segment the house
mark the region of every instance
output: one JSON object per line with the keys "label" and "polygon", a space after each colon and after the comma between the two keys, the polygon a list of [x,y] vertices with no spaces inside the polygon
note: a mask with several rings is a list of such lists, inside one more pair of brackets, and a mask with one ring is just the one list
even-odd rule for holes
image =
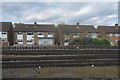
{"label": "house", "polygon": [[56,30],[53,24],[37,24],[37,22],[34,22],[34,24],[30,24],[16,23],[15,22],[13,31],[14,35],[14,43],[17,44],[22,44],[26,45],[30,44],[41,45],[55,45],[56,44],[55,35],[56,37],[55,33],[56,35]]}
{"label": "house", "polygon": [[81,38],[79,37],[85,37],[85,36],[93,38],[97,38],[99,35],[99,31],[96,29],[95,28],[93,25],[79,25],[79,23],[75,24],[77,25],[68,25],[62,24],[58,25],[58,29],[59,27],[58,31],[59,35],[58,42],[60,45],[68,45],[71,39],[72,40],[74,38],[79,38],[77,37]]}
{"label": "house", "polygon": [[108,38],[110,41],[111,45],[117,45],[117,43],[120,39],[120,31],[119,33],[120,26],[118,26],[118,24],[113,25],[115,26],[98,26],[98,28],[96,28],[100,31],[100,35],[106,37],[104,38]]}
{"label": "house", "polygon": [[12,34],[13,31],[12,22],[0,22],[0,44],[3,45],[13,45],[13,32]]}

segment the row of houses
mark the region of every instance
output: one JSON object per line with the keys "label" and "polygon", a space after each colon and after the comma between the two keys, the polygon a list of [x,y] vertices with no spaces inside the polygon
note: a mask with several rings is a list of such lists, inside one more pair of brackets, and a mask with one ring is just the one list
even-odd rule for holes
{"label": "row of houses", "polygon": [[78,23],[75,24],[77,25],[72,25],[60,24],[57,26],[56,26],[53,24],[39,24],[36,22],[35,22],[32,24],[16,23],[15,22],[12,26],[12,22],[0,22],[0,44],[5,45],[32,45],[30,44],[37,45],[68,45],[71,39],[72,40],[74,38],[88,36],[86,37],[96,38],[100,37],[104,37],[110,40],[112,45],[116,45],[116,44],[120,39],[120,32],[118,32],[119,27],[118,24],[116,24],[113,26],[99,26],[96,28],[92,25],[81,25]]}

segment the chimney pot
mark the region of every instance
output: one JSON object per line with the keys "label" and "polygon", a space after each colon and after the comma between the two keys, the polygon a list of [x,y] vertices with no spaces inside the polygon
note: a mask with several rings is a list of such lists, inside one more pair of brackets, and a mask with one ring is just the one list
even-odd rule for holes
{"label": "chimney pot", "polygon": [[79,28],[79,23],[76,23],[76,28]]}
{"label": "chimney pot", "polygon": [[115,25],[116,26],[118,26],[117,22]]}
{"label": "chimney pot", "polygon": [[34,24],[37,24],[37,22],[34,22]]}
{"label": "chimney pot", "polygon": [[79,23],[76,23],[76,25],[79,25]]}

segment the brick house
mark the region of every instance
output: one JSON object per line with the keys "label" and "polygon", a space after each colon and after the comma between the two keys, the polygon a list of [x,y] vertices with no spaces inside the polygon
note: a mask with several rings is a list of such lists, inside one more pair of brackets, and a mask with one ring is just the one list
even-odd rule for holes
{"label": "brick house", "polygon": [[19,44],[23,44],[27,45],[28,44],[43,45],[55,45],[56,43],[55,37],[56,35],[55,36],[56,30],[57,29],[55,29],[53,24],[37,24],[35,21],[34,24],[24,24],[20,23],[16,24],[15,22],[14,27],[13,32],[14,30],[13,34],[14,32],[14,43]]}
{"label": "brick house", "polygon": [[13,45],[13,32],[12,34],[13,31],[12,22],[0,22],[0,44],[3,45]]}
{"label": "brick house", "polygon": [[78,37],[82,37],[87,36],[93,38],[97,38],[99,35],[99,31],[96,29],[95,28],[93,25],[79,25],[79,23],[75,24],[77,25],[66,25],[64,24],[58,25],[59,30],[58,28],[58,31],[59,35],[58,39],[58,43],[61,45],[68,45],[70,40],[72,40],[74,38]]}
{"label": "brick house", "polygon": [[[113,25],[115,26],[98,26],[98,28],[97,28],[100,32],[101,36],[105,36],[104,37],[109,39],[111,43],[111,45],[117,45],[117,43],[120,39],[120,31],[119,33],[120,26],[118,26],[118,24]],[[105,33],[105,34],[104,35],[104,33]]]}

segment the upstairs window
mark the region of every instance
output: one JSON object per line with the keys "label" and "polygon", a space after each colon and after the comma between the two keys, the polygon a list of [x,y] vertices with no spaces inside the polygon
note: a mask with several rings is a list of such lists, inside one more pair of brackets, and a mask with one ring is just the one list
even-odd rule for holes
{"label": "upstairs window", "polygon": [[69,40],[65,40],[65,42],[69,42]]}
{"label": "upstairs window", "polygon": [[71,35],[69,33],[65,33],[65,35]]}
{"label": "upstairs window", "polygon": [[116,33],[115,35],[116,37],[120,37],[120,33]]}
{"label": "upstairs window", "polygon": [[1,41],[3,42],[7,42],[7,38],[2,38]]}
{"label": "upstairs window", "polygon": [[33,35],[33,32],[27,32],[27,35]]}
{"label": "upstairs window", "polygon": [[52,35],[53,33],[52,32],[48,32],[48,35]]}
{"label": "upstairs window", "polygon": [[37,32],[38,35],[44,35],[44,32]]}
{"label": "upstairs window", "polygon": [[115,33],[115,36],[118,37],[118,33]]}
{"label": "upstairs window", "polygon": [[76,36],[80,34],[78,32],[74,32],[74,33],[72,34]]}
{"label": "upstairs window", "polygon": [[7,34],[7,32],[2,32],[2,34]]}
{"label": "upstairs window", "polygon": [[52,32],[48,32],[48,37],[53,37],[53,33]]}
{"label": "upstairs window", "polygon": [[18,35],[22,35],[22,32],[18,32]]}
{"label": "upstairs window", "polygon": [[107,34],[110,36],[113,36],[113,34],[111,33]]}

